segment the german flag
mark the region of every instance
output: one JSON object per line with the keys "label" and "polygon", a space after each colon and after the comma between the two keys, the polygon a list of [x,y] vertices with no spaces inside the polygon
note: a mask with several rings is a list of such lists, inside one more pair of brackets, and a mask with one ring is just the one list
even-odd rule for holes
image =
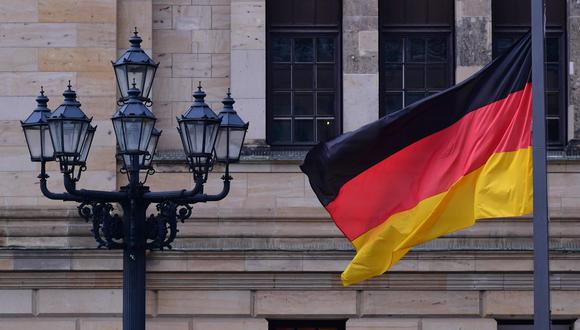
{"label": "german flag", "polygon": [[403,257],[413,246],[473,225],[477,219],[518,216],[531,213],[533,195],[531,133],[532,116],[531,97],[531,38],[528,33],[505,54],[495,60],[469,79],[447,90],[432,96],[352,132],[343,134],[335,139],[315,146],[307,155],[301,169],[308,177],[313,190],[339,228],[355,247],[356,255],[341,276],[343,284],[350,285],[384,273]]}

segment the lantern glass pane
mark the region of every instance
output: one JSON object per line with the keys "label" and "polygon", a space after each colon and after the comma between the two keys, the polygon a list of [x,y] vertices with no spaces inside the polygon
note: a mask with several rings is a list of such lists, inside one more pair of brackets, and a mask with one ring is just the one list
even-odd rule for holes
{"label": "lantern glass pane", "polygon": [[145,157],[143,164],[145,167],[149,167],[153,159],[156,148],[160,135],[156,134],[158,135],[152,135],[147,149],[149,156]]}
{"label": "lantern glass pane", "polygon": [[206,124],[206,143],[204,147],[204,153],[212,153],[215,145],[218,133],[219,127],[219,122],[211,122]]}
{"label": "lantern glass pane", "polygon": [[127,97],[128,95],[129,81],[128,83],[126,69],[127,71],[126,65],[121,65],[116,67],[115,66],[115,70],[117,81],[120,91],[122,97]]}
{"label": "lantern glass pane", "polygon": [[42,156],[41,141],[41,131],[40,126],[29,126],[24,129],[25,137],[28,144],[30,154],[31,158],[36,159],[40,158]]}
{"label": "lantern glass pane", "polygon": [[64,120],[62,123],[63,149],[63,152],[68,153],[80,153],[81,140],[84,139],[86,132],[88,124],[85,122],[80,121]]}
{"label": "lantern glass pane", "polygon": [[[226,160],[235,161],[239,159],[239,158],[245,135],[245,129],[223,128],[219,131],[215,147],[216,152],[216,156],[219,161],[228,161]],[[229,142],[228,139],[228,129],[229,131]]]}
{"label": "lantern glass pane", "polygon": [[147,70],[147,66],[143,65],[127,65],[127,73],[129,88],[133,88],[132,87],[133,82],[135,82],[137,88],[143,93],[144,89],[145,78]]}
{"label": "lantern glass pane", "polygon": [[189,149],[189,146],[187,140],[187,131],[185,127],[185,123],[183,122],[179,122],[178,132],[180,136],[182,142],[183,148],[185,154],[188,155],[191,153]]}
{"label": "lantern glass pane", "polygon": [[42,142],[43,146],[42,148],[43,158],[48,159],[50,159],[54,157],[54,150],[52,142],[50,135],[50,131],[48,127],[48,125],[43,125],[41,126],[42,136]]}
{"label": "lantern glass pane", "polygon": [[54,151],[58,153],[63,153],[62,136],[61,121],[56,120],[58,121],[50,121],[48,122],[51,138],[53,145]]}
{"label": "lantern glass pane", "polygon": [[124,136],[126,145],[126,149],[123,151],[132,151],[134,152],[139,150],[141,135],[142,137],[142,122],[141,118],[124,118],[122,120],[124,124]]}
{"label": "lantern glass pane", "polygon": [[126,151],[126,145],[124,137],[124,133],[122,121],[120,119],[116,119],[112,121],[113,123],[114,129],[116,136],[118,146],[121,151]]}
{"label": "lantern glass pane", "polygon": [[155,121],[150,119],[142,119],[143,121],[143,128],[141,134],[139,149],[139,150],[144,152],[147,151],[154,126]]}
{"label": "lantern glass pane", "polygon": [[142,94],[144,97],[148,97],[150,93],[152,84],[153,83],[153,79],[157,68],[154,66],[147,66],[147,72],[145,82],[142,90]]}
{"label": "lantern glass pane", "polygon": [[94,137],[95,131],[93,130],[89,130],[85,136],[85,137],[81,150],[79,161],[84,163],[87,160],[91,145]]}
{"label": "lantern glass pane", "polygon": [[186,123],[188,136],[187,134],[190,154],[199,154],[204,153],[204,122],[200,121],[191,121]]}

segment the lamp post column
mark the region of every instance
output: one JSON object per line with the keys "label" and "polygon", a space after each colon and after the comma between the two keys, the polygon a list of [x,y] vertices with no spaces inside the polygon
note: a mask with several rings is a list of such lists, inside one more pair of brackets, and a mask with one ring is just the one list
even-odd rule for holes
{"label": "lamp post column", "polygon": [[[146,298],[146,236],[145,228],[146,222],[146,214],[147,204],[142,197],[143,192],[139,180],[139,167],[130,170],[129,180],[130,198],[123,206],[124,214],[124,231],[126,239],[126,243],[123,250],[123,330],[145,330]],[[138,155],[131,155],[133,165],[138,163]]]}

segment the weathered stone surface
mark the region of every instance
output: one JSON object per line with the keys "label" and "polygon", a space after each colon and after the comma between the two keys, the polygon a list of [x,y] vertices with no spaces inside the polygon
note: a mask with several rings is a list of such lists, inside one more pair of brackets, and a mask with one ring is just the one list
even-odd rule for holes
{"label": "weathered stone surface", "polygon": [[[231,58],[232,92],[244,98],[265,98],[265,77],[266,73],[265,62],[265,51],[261,50],[232,50]],[[252,81],[252,84],[248,84],[248,81]]]}
{"label": "weathered stone surface", "polygon": [[226,78],[230,77],[230,54],[212,54],[211,59],[211,77]]}
{"label": "weathered stone surface", "polygon": [[402,319],[380,318],[365,319],[365,318],[360,319],[352,318],[347,321],[346,326],[346,330],[383,330],[381,329],[390,330],[415,330],[419,329],[419,321],[416,319]]}
{"label": "weathered stone surface", "polygon": [[62,290],[46,289],[38,290],[38,313],[42,315],[51,314],[70,314],[74,313],[81,314],[106,314],[121,313],[122,309],[122,294],[121,290],[97,289],[90,290],[76,289]]}
{"label": "weathered stone surface", "polygon": [[211,76],[212,63],[212,59],[211,55],[207,54],[173,54],[172,61],[172,77],[185,77],[202,78]]}
{"label": "weathered stone surface", "polygon": [[192,39],[193,41],[191,50],[187,50],[195,53],[230,53],[230,30],[196,30],[192,32]]}
{"label": "weathered stone surface", "polygon": [[[487,316],[500,316],[523,315],[533,315],[533,292],[529,291],[489,291],[484,293],[483,300],[483,313]],[[576,302],[579,296],[578,292],[570,291],[560,291],[552,290],[551,295],[551,309],[552,315],[572,316],[580,313],[580,307]]]}
{"label": "weathered stone surface", "polygon": [[155,46],[155,49],[162,50],[167,53],[187,53],[191,52],[192,42],[191,31],[163,30],[153,30],[153,42]]}
{"label": "weathered stone surface", "polygon": [[191,323],[187,320],[175,320],[171,319],[167,320],[161,319],[148,319],[146,322],[146,329],[149,330],[190,330],[189,323]]}
{"label": "weathered stone surface", "polygon": [[355,130],[363,125],[378,119],[378,74],[343,74],[343,113],[344,121],[343,126],[345,132]]}
{"label": "weathered stone surface", "polygon": [[493,319],[432,319],[426,318],[422,320],[422,330],[493,330],[497,329],[497,322]]}
{"label": "weathered stone surface", "polygon": [[0,95],[6,95],[10,97],[27,96],[10,101],[6,100],[8,102],[12,102],[12,104],[23,102],[28,102],[29,111],[15,114],[5,111],[2,112],[2,119],[16,119],[20,120],[26,117],[30,112],[31,107],[35,105],[34,97],[38,94],[41,86],[43,86],[46,93],[50,98],[49,107],[54,108],[62,102],[62,94],[65,89],[68,82],[70,79],[75,85],[76,81],[76,74],[71,72],[0,72]]}
{"label": "weathered stone surface", "polygon": [[38,18],[37,9],[37,0],[4,0],[0,2],[0,22],[16,22],[20,23],[25,22],[37,22]]}
{"label": "weathered stone surface", "polygon": [[459,66],[457,67],[456,68],[456,83],[462,82],[464,80],[470,77],[477,72],[483,67],[481,66]]}
{"label": "weathered stone surface", "polygon": [[250,291],[159,291],[157,305],[159,315],[172,315],[176,314],[199,315],[218,315],[222,314],[233,315],[250,315]]}
{"label": "weathered stone surface", "polygon": [[37,70],[37,54],[35,49],[27,48],[0,48],[0,71],[33,71]]}
{"label": "weathered stone surface", "polygon": [[47,318],[3,318],[0,324],[0,330],[28,329],[56,330],[75,330],[75,319],[63,320],[58,320]]}
{"label": "weathered stone surface", "polygon": [[177,30],[196,30],[207,29],[211,28],[211,18],[212,18],[210,6],[173,6],[172,15],[173,13],[172,23],[173,21],[173,28]]}
{"label": "weathered stone surface", "polygon": [[129,46],[128,40],[131,35],[133,35],[134,27],[138,28],[139,34],[144,41],[141,45],[144,49],[149,50],[152,48],[152,27],[153,23],[152,12],[153,8],[151,0],[117,0],[117,47],[123,51]]}
{"label": "weathered stone surface", "polygon": [[152,13],[153,17],[153,29],[171,29],[173,25],[172,22],[172,7],[169,5],[154,5]]}
{"label": "weathered stone surface", "polygon": [[0,43],[3,48],[14,47],[72,47],[76,46],[77,35],[76,34],[76,24],[72,23],[5,23],[0,25]]}
{"label": "weathered stone surface", "polygon": [[221,319],[197,318],[193,320],[193,330],[221,330],[228,329],[251,330],[268,330],[268,323],[265,319],[253,318],[241,319],[243,318],[227,318]]}
{"label": "weathered stone surface", "polygon": [[241,49],[248,50],[265,49],[265,1],[261,0],[253,1],[233,2],[231,6],[231,27],[232,39],[231,48],[241,50]]}
{"label": "weathered stone surface", "polygon": [[154,85],[153,92],[154,100],[165,101],[188,101],[191,99],[192,85],[192,78],[163,78],[159,77]]}
{"label": "weathered stone surface", "polygon": [[378,54],[378,31],[361,31],[358,33],[358,37],[359,55],[362,56],[374,55],[377,56]]}
{"label": "weathered stone surface", "polygon": [[[265,197],[273,196],[284,197],[304,197],[304,184],[302,174],[294,173],[281,173],[266,175],[267,174],[248,173],[248,196]],[[272,185],[273,179],[278,184]]]}
{"label": "weathered stone surface", "polygon": [[116,0],[93,0],[89,1],[77,0],[63,2],[62,0],[38,0],[38,18],[40,22],[97,22],[116,23]]}
{"label": "weathered stone surface", "polygon": [[491,19],[488,17],[461,17],[456,20],[457,24],[456,28],[457,34],[456,40],[457,62],[457,66],[479,66],[484,65],[491,61]]}
{"label": "weathered stone surface", "polygon": [[92,72],[106,72],[110,71],[110,63],[111,59],[115,58],[115,53],[114,49],[93,48],[45,48],[38,50],[38,62],[39,70],[44,71],[77,72],[77,71]]}
{"label": "weathered stone surface", "polygon": [[[98,47],[115,49],[116,45],[116,27],[114,24],[106,23],[92,23],[88,24],[77,24],[77,47]],[[113,60],[116,58],[112,58],[109,60]]]}
{"label": "weathered stone surface", "polygon": [[93,318],[94,319],[80,319],[79,322],[80,326],[80,330],[122,330],[122,320],[119,318],[102,318],[97,319]]}
{"label": "weathered stone surface", "polygon": [[[32,314],[32,290],[0,290],[0,315],[5,314]],[[2,322],[0,322],[0,329],[2,329]]]}
{"label": "weathered stone surface", "polygon": [[292,315],[295,317],[301,315],[315,315],[320,316],[327,315],[339,315],[343,317],[356,314],[356,292],[352,291],[317,291],[313,292],[287,291],[256,291],[255,313],[260,316],[273,315]]}
{"label": "weathered stone surface", "polygon": [[456,314],[467,315],[479,315],[479,292],[456,291],[375,291],[373,292],[363,292],[362,297],[363,301],[361,311],[363,315],[452,315]]}
{"label": "weathered stone surface", "polygon": [[212,17],[211,20],[211,29],[230,29],[230,5],[225,6],[211,6],[211,13]]}

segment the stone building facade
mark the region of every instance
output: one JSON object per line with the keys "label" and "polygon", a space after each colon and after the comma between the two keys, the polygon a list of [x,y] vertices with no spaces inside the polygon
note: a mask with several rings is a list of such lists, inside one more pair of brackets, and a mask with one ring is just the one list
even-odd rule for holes
{"label": "stone building facade", "polygon": [[[74,204],[50,201],[41,195],[37,182],[38,166],[30,162],[19,122],[35,107],[34,97],[43,84],[54,110],[69,79],[74,84],[84,111],[99,125],[80,187],[111,190],[125,184],[115,159],[115,138],[109,118],[115,109],[115,78],[109,62],[127,47],[128,34],[136,25],[144,39],[143,46],[161,64],[154,83],[153,110],[163,131],[156,160],[157,172],[147,182],[155,190],[191,187],[192,179],[181,159],[175,118],[190,105],[193,88],[201,81],[214,110],[220,109],[220,101],[230,85],[239,114],[251,123],[242,162],[233,167],[232,191],[224,201],[195,206],[193,217],[182,225],[173,250],[148,254],[147,295],[148,329],[183,330],[235,329],[254,330],[307,328],[363,330],[386,329],[467,329],[480,330],[503,329],[532,319],[532,227],[530,218],[482,220],[476,226],[415,248],[389,273],[356,286],[342,288],[339,275],[353,255],[352,247],[328,218],[298,167],[309,144],[274,143],[279,136],[271,132],[276,118],[269,69],[277,26],[270,26],[272,8],[281,4],[279,0],[1,0],[0,11],[0,329],[112,330],[121,328],[121,253],[95,248],[89,226],[78,218]],[[564,77],[559,130],[563,142],[549,151],[549,201],[551,220],[552,313],[562,329],[580,329],[580,240],[580,166],[575,139],[580,138],[580,80],[574,64],[580,61],[580,3],[562,0],[564,9],[560,75]],[[317,29],[334,37],[334,60],[317,65],[321,68],[333,66],[338,83],[328,94],[334,95],[334,117],[321,119],[332,123],[336,133],[349,131],[380,117],[384,74],[382,45],[392,31],[382,9],[394,0],[341,0],[337,8],[319,0],[321,8],[309,6],[316,1],[292,0],[293,14],[315,8],[314,23],[327,7],[339,10],[336,22],[327,14],[328,23],[304,31],[306,24],[282,27],[283,33],[299,33],[301,38]],[[452,75],[447,84],[458,83],[491,61],[494,54],[494,17],[492,0],[451,0],[451,23],[447,25]],[[207,192],[217,192],[222,169],[216,168],[210,177]],[[55,191],[62,187],[56,166],[51,168],[50,188]],[[313,133],[289,133],[293,142],[323,131],[316,125]],[[438,1],[408,1],[410,7]]]}

